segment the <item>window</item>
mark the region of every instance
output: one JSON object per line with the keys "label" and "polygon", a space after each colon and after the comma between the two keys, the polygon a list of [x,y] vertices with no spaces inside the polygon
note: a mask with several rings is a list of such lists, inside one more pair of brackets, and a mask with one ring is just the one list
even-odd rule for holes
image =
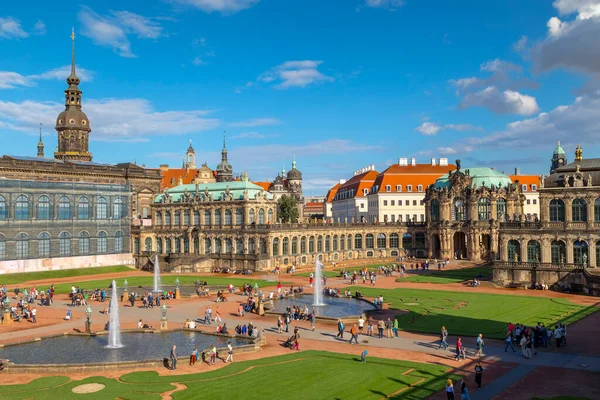
{"label": "window", "polygon": [[221,213],[221,211],[219,210],[215,210],[214,217],[215,220],[214,223],[216,226],[220,226],[222,222]]}
{"label": "window", "polygon": [[172,222],[171,213],[172,212],[168,211],[165,214],[165,225],[167,226],[171,226]]}
{"label": "window", "polygon": [[366,237],[366,248],[371,249],[375,248],[374,247],[374,238],[373,234],[367,234]]}
{"label": "window", "polygon": [[24,195],[19,195],[16,200],[15,211],[15,219],[18,220],[25,220],[29,219],[29,214],[28,205],[29,207],[28,198]]}
{"label": "window", "polygon": [[49,220],[50,218],[50,202],[49,198],[45,195],[41,195],[38,201],[37,210],[37,214],[36,216],[38,220]]}
{"label": "window", "polygon": [[292,240],[292,254],[294,255],[298,254],[298,238],[296,237],[295,236]]}
{"label": "window", "polygon": [[317,252],[320,253],[323,251],[323,238],[322,236],[318,236],[317,241]]}
{"label": "window", "polygon": [[423,206],[424,204],[424,200],[420,200],[420,205]]}
{"label": "window", "polygon": [[531,204],[531,200],[529,199],[527,199],[526,202],[527,205],[530,205]]}
{"label": "window", "polygon": [[79,233],[78,242],[78,254],[81,255],[85,255],[89,254],[90,250],[90,244],[89,233],[85,231],[83,231]]}
{"label": "window", "polygon": [[283,238],[282,245],[283,255],[289,255],[289,238],[285,237],[287,238]]}
{"label": "window", "polygon": [[[267,213],[268,217],[268,222],[270,223],[274,223],[274,214],[273,209],[269,209]],[[293,222],[297,222],[295,221],[290,221]]]}
{"label": "window", "polygon": [[118,198],[113,201],[113,219],[120,219],[125,217],[123,204],[123,200],[120,198]]}
{"label": "window", "polygon": [[501,221],[505,220],[506,208],[506,203],[505,199],[501,198],[498,198],[496,204],[496,218]]}
{"label": "window", "polygon": [[306,253],[306,237],[302,236],[304,237],[301,237],[300,246],[300,251],[302,254]]}
{"label": "window", "polygon": [[396,187],[396,191],[399,192],[403,191],[402,190],[402,185],[397,185]]}
{"label": "window", "polygon": [[387,200],[384,200],[383,203],[384,206],[387,206],[388,204]]}
{"label": "window", "polygon": [[412,192],[412,185],[407,185],[407,190],[408,192]]}
{"label": "window", "polygon": [[425,216],[424,214],[420,214],[420,222],[425,222]]}
{"label": "window", "polygon": [[97,253],[102,254],[107,252],[107,233],[103,231],[98,232],[97,243]]}
{"label": "window", "polygon": [[[123,232],[118,230],[115,234],[114,249],[115,253],[119,253],[123,252]],[[152,241],[150,239],[150,247],[151,245]]]}
{"label": "window", "polygon": [[[209,210],[205,210],[204,213],[204,225],[211,225],[211,214]],[[252,209],[251,212],[253,211]]]}
{"label": "window", "polygon": [[205,239],[204,244],[205,249],[204,253],[206,254],[210,254],[212,249],[212,244],[211,239],[207,239],[209,238]]}
{"label": "window", "polygon": [[175,226],[180,226],[181,222],[181,215],[179,210],[176,210],[174,216],[174,222]]}
{"label": "window", "polygon": [[106,219],[107,217],[107,202],[105,198],[103,197],[99,197],[97,203],[96,218],[99,219]]}
{"label": "window", "polygon": [[587,205],[584,199],[579,198],[572,201],[572,222],[587,222]]}
{"label": "window", "polygon": [[522,184],[522,191],[525,192],[527,191],[527,186],[526,184]]}
{"label": "window", "polygon": [[594,221],[599,222],[600,222],[600,198],[599,198],[594,201]]}
{"label": "window", "polygon": [[19,233],[16,237],[16,257],[18,260],[25,259],[29,258],[29,239],[27,234],[25,233]]}
{"label": "window", "polygon": [[243,224],[243,209],[239,208],[236,210],[235,224],[238,225],[238,226]]}
{"label": "window", "polygon": [[386,192],[391,192],[391,185],[386,185]]}
{"label": "window", "polygon": [[398,248],[399,246],[399,238],[398,234],[394,233],[392,233],[391,235],[390,233],[389,243],[389,247],[392,248]]}
{"label": "window", "polygon": [[385,249],[386,247],[386,236],[385,234],[379,233],[377,236],[377,248],[381,249]]}
{"label": "window", "polygon": [[455,197],[453,202],[452,213],[452,220],[455,221],[462,221],[466,220],[466,207],[465,203],[463,199],[459,197]]}
{"label": "window", "polygon": [[81,220],[85,220],[89,219],[89,200],[84,196],[79,199],[78,204],[78,219]]}
{"label": "window", "polygon": [[7,210],[6,201],[4,197],[0,195],[0,220],[6,220],[7,216]]}
{"label": "window", "polygon": [[69,199],[65,196],[63,196],[59,199],[58,212],[58,219],[61,220],[66,220],[70,219],[70,203]]}
{"label": "window", "polygon": [[38,241],[38,256],[41,258],[46,258],[50,257],[50,234],[46,232],[43,232],[39,234]]}
{"label": "window", "polygon": [[535,206],[537,203],[537,199],[533,199],[532,202]]}
{"label": "window", "polygon": [[418,185],[418,192],[422,192],[423,190],[423,186],[422,185]]}
{"label": "window", "polygon": [[588,254],[588,246],[587,242],[583,241],[575,241],[573,244],[573,260],[575,264],[584,265],[582,264],[589,265]]}
{"label": "window", "polygon": [[233,224],[232,217],[232,211],[228,209],[226,210],[225,211],[225,220],[224,224],[228,226],[230,226]]}
{"label": "window", "polygon": [[538,190],[537,189],[537,185],[536,184],[532,184],[531,186],[531,190],[534,191]]}
{"label": "window", "polygon": [[395,204],[395,200],[391,200],[391,206],[394,206]]}
{"label": "window", "polygon": [[405,200],[405,206],[410,206],[410,200]]}
{"label": "window", "polygon": [[258,223],[262,225],[263,224],[265,224],[265,213],[264,209],[261,208],[260,210],[259,208]]}
{"label": "window", "polygon": [[432,199],[430,203],[430,214],[431,220],[435,222],[440,220],[439,219],[440,211],[439,205],[439,201],[435,199]]}
{"label": "window", "polygon": [[413,200],[413,206],[417,206],[417,200]]}
{"label": "window", "polygon": [[275,238],[272,243],[272,254],[275,256],[279,255],[279,239],[277,238]]}
{"label": "window", "polygon": [[361,209],[365,208],[364,207],[364,203],[361,203],[360,206]]}
{"label": "window", "polygon": [[189,226],[190,224],[190,210],[184,210],[184,218],[183,222],[184,226]]}
{"label": "window", "polygon": [[59,252],[60,256],[70,256],[71,254],[71,237],[70,233],[66,232],[61,232],[59,235]]}
{"label": "window", "polygon": [[368,195],[368,189],[365,188],[363,191],[363,193],[365,196]]}
{"label": "window", "polygon": [[195,210],[193,215],[194,221],[194,225],[199,226],[200,224],[200,212],[199,210]]}
{"label": "window", "polygon": [[564,242],[562,241],[556,241],[556,240],[551,242],[551,262],[554,264],[561,264],[565,262],[566,252],[566,246]]}
{"label": "window", "polygon": [[0,236],[0,260],[2,260],[6,259],[6,242],[5,238],[1,233]]}
{"label": "window", "polygon": [[162,238],[157,238],[156,240],[156,244],[157,252],[160,254],[164,253],[163,252],[163,243]]}
{"label": "window", "polygon": [[163,222],[162,216],[162,212],[161,211],[157,211],[156,216],[156,223],[158,226],[162,226]]}
{"label": "window", "polygon": [[550,221],[553,222],[564,222],[565,218],[565,210],[564,203],[562,200],[558,199],[554,199],[550,201],[549,209],[550,207]]}
{"label": "window", "polygon": [[314,236],[310,236],[309,241],[309,253],[314,253],[315,245],[315,240]]}
{"label": "window", "polygon": [[491,219],[491,203],[489,199],[487,198],[480,198],[478,201],[478,220],[481,221],[487,221]]}
{"label": "window", "polygon": [[354,236],[354,248],[357,249],[362,249],[362,235],[360,234],[358,234]]}
{"label": "window", "polygon": [[395,222],[395,215],[392,214],[391,217],[391,222]]}
{"label": "window", "polygon": [[508,260],[511,261],[516,262],[520,261],[520,243],[516,240],[510,240],[508,243]]}

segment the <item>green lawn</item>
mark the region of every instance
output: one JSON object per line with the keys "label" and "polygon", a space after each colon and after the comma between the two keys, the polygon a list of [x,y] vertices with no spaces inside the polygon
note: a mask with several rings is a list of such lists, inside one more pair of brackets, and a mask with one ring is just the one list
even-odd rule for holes
{"label": "green lawn", "polygon": [[55,279],[62,278],[87,276],[100,274],[132,271],[132,268],[124,266],[109,266],[105,267],[84,268],[63,270],[35,272],[22,273],[6,274],[0,275],[0,284],[5,285],[10,285],[37,280]]}
{"label": "green lawn", "polygon": [[[447,367],[396,360],[368,357],[366,364],[360,363],[358,354],[363,348],[357,347],[357,355],[353,355],[316,351],[294,352],[286,355],[233,363],[221,369],[203,372],[204,365],[197,366],[199,373],[185,375],[161,376],[156,372],[135,372],[123,376],[118,380],[101,377],[93,377],[78,381],[70,381],[65,377],[54,377],[40,378],[27,385],[0,386],[0,396],[15,399],[25,399],[48,400],[84,397],[88,399],[159,399],[161,393],[175,388],[171,383],[182,383],[186,388],[173,394],[173,399],[242,399],[250,397],[254,399],[308,399],[312,398],[329,399],[379,399],[386,397],[408,399],[423,399],[442,389],[447,378],[458,379],[456,375],[446,375]],[[86,383],[100,383],[107,386],[96,394],[76,395],[71,392],[72,388]]]}
{"label": "green lawn", "polygon": [[427,273],[422,273],[418,275],[410,274],[405,274],[405,277],[396,279],[397,282],[409,282],[432,283],[441,284],[462,282],[476,278],[481,274],[483,278],[491,276],[492,272],[491,267],[474,267],[470,268],[464,268],[460,269],[435,271]]}
{"label": "green lawn", "polygon": [[[230,283],[238,287],[242,286],[244,282],[249,283],[253,285],[257,283],[259,287],[275,286],[277,282],[271,282],[254,278],[251,276],[237,278],[233,278],[218,275],[198,276],[179,276],[170,274],[161,276],[161,283],[167,285],[175,285],[175,281],[178,277],[181,285],[193,285],[196,280],[205,281],[210,285],[217,286],[226,286]],[[104,279],[102,280],[80,281],[74,280],[73,283],[62,283],[54,285],[56,293],[69,293],[73,284],[84,290],[92,290],[98,288],[108,288],[113,279]],[[123,287],[124,280],[127,279],[129,288],[140,287],[151,287],[153,284],[153,276],[149,272],[148,276],[141,276],[121,277],[116,280],[118,287]],[[290,284],[287,282],[281,282],[284,286]]]}
{"label": "green lawn", "polygon": [[[359,271],[365,266],[364,265],[360,266],[354,266],[346,268],[342,267],[337,267],[332,270],[326,270],[322,272],[329,278],[332,277],[339,277],[339,272],[345,269],[351,273],[353,271]],[[386,264],[367,264],[366,267],[370,270],[375,270],[381,265],[392,265],[388,263]],[[308,277],[312,271],[304,272],[294,274],[294,276],[303,276]]]}
{"label": "green lawn", "polygon": [[598,310],[598,308],[581,306],[564,299],[556,299],[537,297],[490,294],[466,291],[460,292],[408,289],[380,289],[365,287],[350,287],[353,292],[358,288],[366,298],[383,295],[385,303],[391,302],[391,309],[405,310],[409,312],[398,315],[399,328],[408,331],[431,333],[439,333],[441,326],[446,326],[451,335],[475,336],[481,332],[485,337],[503,339],[505,334],[506,327],[509,322],[533,325],[541,322],[551,326],[559,321],[568,325]]}

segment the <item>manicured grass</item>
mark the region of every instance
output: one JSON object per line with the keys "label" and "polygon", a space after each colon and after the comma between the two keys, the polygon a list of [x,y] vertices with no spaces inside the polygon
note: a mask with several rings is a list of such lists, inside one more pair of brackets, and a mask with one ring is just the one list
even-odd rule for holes
{"label": "manicured grass", "polygon": [[[324,270],[323,273],[325,275],[329,278],[332,277],[339,277],[339,273],[345,269],[351,273],[354,271],[359,271],[365,266],[363,265],[359,266],[354,266],[345,268],[343,267],[337,267],[332,270]],[[379,266],[383,265],[386,266],[392,264],[388,263],[386,264],[367,264],[366,267],[370,270],[377,270]],[[301,276],[308,277],[312,271],[304,272],[294,274],[294,276]]]}
{"label": "manicured grass", "polygon": [[[217,286],[226,286],[230,283],[237,287],[242,286],[244,282],[251,284],[253,287],[256,282],[259,287],[276,286],[277,282],[271,282],[254,278],[251,275],[246,278],[232,278],[218,275],[198,276],[181,276],[169,274],[161,276],[161,283],[165,285],[175,285],[175,281],[178,277],[181,285],[193,285],[196,280],[205,281],[210,285]],[[98,288],[108,288],[113,279],[104,279],[102,280],[80,281],[74,280],[73,283],[63,283],[54,285],[56,293],[69,293],[73,284],[80,287],[83,290],[92,290]],[[129,288],[146,287],[151,287],[153,284],[153,276],[149,272],[148,276],[141,276],[121,277],[116,280],[118,287],[123,287],[124,280],[127,279]],[[284,286],[290,284],[287,282],[281,282]]]}
{"label": "manicured grass", "polygon": [[485,337],[503,339],[509,322],[533,325],[540,321],[550,327],[560,321],[568,325],[597,311],[598,307],[591,306],[587,307],[575,304],[565,299],[557,299],[537,297],[490,294],[466,291],[460,292],[408,289],[381,289],[365,287],[350,287],[353,292],[358,288],[366,298],[383,295],[385,303],[390,302],[392,309],[405,310],[409,312],[397,316],[401,330],[430,333],[439,333],[441,326],[446,326],[451,335],[475,336],[481,332]]}
{"label": "manicured grass", "polygon": [[440,271],[436,270],[428,273],[426,272],[422,272],[417,275],[411,275],[408,269],[405,277],[396,279],[397,282],[409,282],[432,283],[442,284],[453,283],[457,283],[478,278],[480,274],[484,278],[491,276],[492,272],[491,267],[474,267],[470,268],[466,268],[450,270],[442,270]]}
{"label": "manicured grass", "polygon": [[9,285],[38,280],[42,280],[63,278],[87,276],[101,274],[123,272],[132,271],[131,268],[124,266],[109,266],[105,267],[84,268],[63,270],[35,272],[7,274],[0,275],[0,284],[5,285]]}

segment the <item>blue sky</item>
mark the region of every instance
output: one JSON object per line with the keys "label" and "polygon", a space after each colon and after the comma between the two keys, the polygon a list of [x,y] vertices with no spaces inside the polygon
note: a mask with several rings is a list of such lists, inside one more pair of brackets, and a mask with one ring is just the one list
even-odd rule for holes
{"label": "blue sky", "polygon": [[517,1],[343,0],[227,0],[108,1],[61,5],[51,2],[31,1],[26,9],[18,3],[4,2],[0,10],[0,154],[35,155],[39,125],[42,121],[47,157],[56,147],[55,118],[62,108],[71,47],[71,27],[75,27],[77,67],[83,93],[83,109],[92,121],[91,148],[95,161],[111,163],[134,161],[154,168],[163,163],[178,167],[191,138],[200,162],[206,160],[213,169],[219,161],[224,130],[236,174],[248,169],[251,180],[272,179],[283,167],[289,169],[294,154],[305,177],[305,193],[322,194],[340,178],[349,178],[354,170],[373,163],[379,171],[400,157],[414,157],[425,163],[432,157],[461,158],[464,166],[487,165],[508,172],[519,166],[524,173],[547,174],[550,156],[559,139],[571,159],[575,144],[582,143],[585,158],[597,155],[600,111],[600,0]]}

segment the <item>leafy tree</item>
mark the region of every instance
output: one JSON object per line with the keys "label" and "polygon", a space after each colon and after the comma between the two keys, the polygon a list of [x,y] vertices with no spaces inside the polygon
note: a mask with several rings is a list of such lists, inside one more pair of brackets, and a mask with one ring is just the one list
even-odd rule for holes
{"label": "leafy tree", "polygon": [[288,222],[297,223],[299,215],[298,203],[295,197],[289,196],[283,196],[278,200],[279,216],[284,223],[290,223]]}

